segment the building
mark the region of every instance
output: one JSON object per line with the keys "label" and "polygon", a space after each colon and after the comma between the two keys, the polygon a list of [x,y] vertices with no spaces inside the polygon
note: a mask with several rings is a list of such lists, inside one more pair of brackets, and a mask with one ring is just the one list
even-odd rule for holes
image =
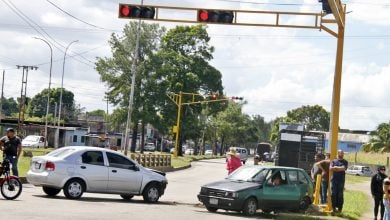
{"label": "building", "polygon": [[[368,143],[371,137],[368,133],[370,132],[365,131],[358,131],[340,130],[338,137],[338,149],[342,150],[345,152],[355,152],[360,151],[362,145]],[[329,148],[329,132],[326,132],[325,147],[327,151]]]}

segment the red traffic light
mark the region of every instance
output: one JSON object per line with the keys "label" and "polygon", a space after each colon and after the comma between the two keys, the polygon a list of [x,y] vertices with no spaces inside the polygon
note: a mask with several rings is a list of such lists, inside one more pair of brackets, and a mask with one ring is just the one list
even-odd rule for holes
{"label": "red traffic light", "polygon": [[156,13],[156,9],[153,7],[132,5],[124,4],[119,4],[119,18],[135,18],[150,19],[154,19]]}
{"label": "red traffic light", "polygon": [[209,10],[198,10],[198,22],[211,23],[233,23],[234,15],[233,11],[229,11]]}

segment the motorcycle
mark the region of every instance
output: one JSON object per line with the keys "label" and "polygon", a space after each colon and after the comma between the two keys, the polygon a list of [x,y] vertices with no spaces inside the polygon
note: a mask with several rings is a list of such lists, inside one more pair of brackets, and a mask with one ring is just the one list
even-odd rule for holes
{"label": "motorcycle", "polygon": [[[10,161],[6,159],[0,165],[0,189],[2,195],[5,199],[9,200],[13,200],[20,196],[20,195],[22,191],[22,184],[19,178],[15,176],[11,176],[10,173]],[[3,175],[5,177],[1,178]]]}

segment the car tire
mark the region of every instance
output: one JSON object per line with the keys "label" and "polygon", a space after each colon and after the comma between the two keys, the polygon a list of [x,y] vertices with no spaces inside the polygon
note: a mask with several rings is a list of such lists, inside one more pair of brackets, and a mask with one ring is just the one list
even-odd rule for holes
{"label": "car tire", "polygon": [[243,208],[243,210],[242,211],[244,215],[249,216],[254,216],[256,214],[257,208],[258,207],[257,200],[254,198],[248,198],[245,202]]}
{"label": "car tire", "polygon": [[246,161],[242,161],[242,162],[245,166]]}
{"label": "car tire", "polygon": [[265,209],[261,211],[265,214],[270,214],[272,211],[273,210]]}
{"label": "car tire", "polygon": [[303,197],[299,204],[299,210],[302,211],[306,211],[309,207],[311,205],[311,201],[310,198],[306,197]]}
{"label": "car tire", "polygon": [[207,211],[214,213],[217,212],[218,208],[206,206]]}
{"label": "car tire", "polygon": [[160,197],[160,190],[157,184],[153,183],[152,183],[148,185],[147,185],[143,192],[143,198],[145,202],[150,203],[157,203]]}
{"label": "car tire", "polygon": [[81,198],[81,197],[85,190],[85,185],[83,181],[79,179],[70,179],[65,185],[63,189],[64,193],[64,194],[66,197],[66,198],[75,200]]}
{"label": "car tire", "polygon": [[129,200],[128,201],[132,199],[134,196],[135,195],[125,194],[121,194],[120,197],[125,200]]}
{"label": "car tire", "polygon": [[61,189],[54,188],[50,187],[43,186],[42,188],[44,192],[47,196],[53,197],[57,195],[59,192],[60,194]]}

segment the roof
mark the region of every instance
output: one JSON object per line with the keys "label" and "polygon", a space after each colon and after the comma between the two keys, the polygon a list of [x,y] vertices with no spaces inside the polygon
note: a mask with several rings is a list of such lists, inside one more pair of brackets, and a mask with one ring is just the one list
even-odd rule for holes
{"label": "roof", "polygon": [[[367,134],[363,134],[345,133],[339,133],[338,138],[339,141],[344,142],[362,143],[368,143],[371,137],[371,136]],[[326,132],[326,139],[329,140],[329,132]]]}

